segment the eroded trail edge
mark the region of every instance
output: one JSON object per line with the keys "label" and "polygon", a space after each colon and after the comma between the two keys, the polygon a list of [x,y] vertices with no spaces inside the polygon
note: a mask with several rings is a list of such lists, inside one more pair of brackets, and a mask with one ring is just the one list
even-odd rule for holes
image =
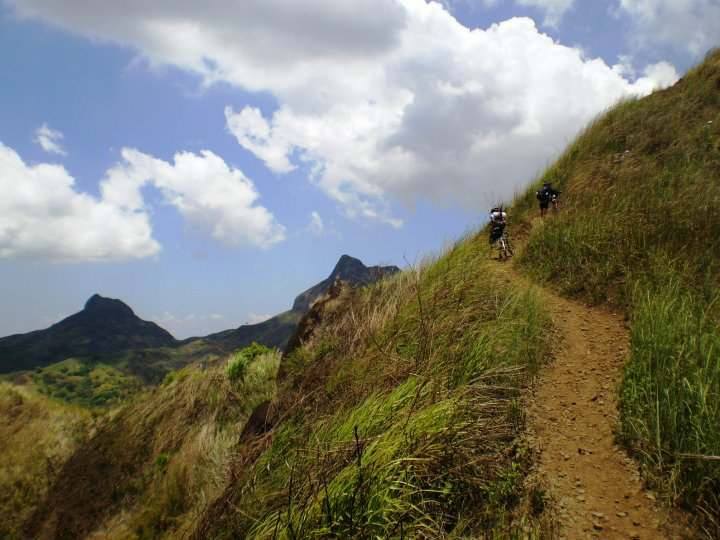
{"label": "eroded trail edge", "polygon": [[561,537],[570,540],[586,538],[621,539],[650,539],[679,537],[671,532],[666,513],[656,503],[654,494],[644,491],[636,463],[614,442],[613,430],[617,422],[617,390],[628,353],[629,337],[621,316],[564,299],[544,289],[542,294],[552,314],[557,331],[555,361],[541,371],[528,412],[531,439],[539,452],[539,473],[545,479],[557,507]]}

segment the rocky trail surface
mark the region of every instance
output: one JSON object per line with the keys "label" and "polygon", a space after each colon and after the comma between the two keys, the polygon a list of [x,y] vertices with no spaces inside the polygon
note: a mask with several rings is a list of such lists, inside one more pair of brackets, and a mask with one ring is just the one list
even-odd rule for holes
{"label": "rocky trail surface", "polygon": [[[614,431],[618,421],[617,395],[624,365],[629,355],[629,333],[623,316],[603,308],[591,307],[579,302],[563,298],[552,291],[544,288],[539,291],[550,312],[556,328],[554,362],[541,370],[528,409],[530,439],[539,455],[538,472],[547,486],[555,507],[560,528],[559,537],[566,540],[593,539],[631,539],[644,540],[693,538],[692,534],[686,529],[657,502],[655,494],[644,489],[636,462],[615,442]],[[529,280],[515,271],[509,263],[501,266],[509,278],[533,286]]]}
{"label": "rocky trail surface", "polygon": [[529,415],[531,429],[534,433],[540,455],[539,470],[547,482],[557,506],[561,537],[571,540],[584,538],[637,539],[682,538],[682,534],[672,531],[667,516],[657,503],[653,494],[644,490],[636,464],[614,441],[614,428],[617,423],[617,390],[628,353],[628,335],[621,318],[611,313],[552,296],[547,296],[559,334],[555,362],[545,369],[539,379]]}

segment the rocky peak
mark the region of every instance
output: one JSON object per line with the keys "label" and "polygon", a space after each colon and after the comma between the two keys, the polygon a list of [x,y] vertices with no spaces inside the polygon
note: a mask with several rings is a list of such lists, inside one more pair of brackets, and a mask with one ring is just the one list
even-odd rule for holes
{"label": "rocky peak", "polygon": [[367,271],[367,267],[358,259],[347,255],[342,255],[338,261],[331,274],[328,279],[333,280],[338,277],[341,279],[345,280],[364,273]]}
{"label": "rocky peak", "polygon": [[308,311],[313,302],[328,290],[337,279],[347,282],[354,286],[358,286],[367,285],[394,273],[400,271],[396,266],[383,267],[377,266],[369,267],[365,266],[359,259],[346,255],[342,255],[336,264],[332,272],[328,278],[311,288],[302,293],[296,298],[292,309],[297,312],[304,313]]}
{"label": "rocky peak", "polygon": [[89,313],[100,314],[107,316],[117,315],[127,317],[129,316],[134,317],[135,315],[131,308],[123,302],[119,300],[103,297],[98,294],[94,294],[85,304],[84,311]]}

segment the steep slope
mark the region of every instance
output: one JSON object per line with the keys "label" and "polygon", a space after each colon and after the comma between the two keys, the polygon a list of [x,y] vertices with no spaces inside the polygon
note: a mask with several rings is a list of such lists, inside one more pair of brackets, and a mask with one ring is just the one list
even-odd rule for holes
{"label": "steep slope", "polygon": [[241,380],[233,381],[228,377],[226,362],[218,362],[208,367],[190,366],[175,373],[161,386],[138,397],[134,402],[105,420],[93,437],[79,447],[62,466],[45,499],[33,501],[35,508],[23,531],[23,538],[84,538],[90,535],[98,538],[183,538],[194,526],[194,519],[232,479],[226,472],[244,423],[253,407],[272,395],[279,357],[276,352],[254,359]]}
{"label": "steep slope", "polygon": [[70,357],[98,357],[116,354],[121,351],[170,346],[176,343],[171,334],[154,323],[143,320],[136,316],[130,307],[119,300],[102,297],[96,294],[87,301],[83,310],[63,320],[47,329],[0,338],[0,373],[31,369],[64,360]]}
{"label": "steep slope", "polygon": [[94,423],[88,410],[54,401],[26,388],[0,382],[0,481],[0,538],[7,539],[22,538],[21,525],[31,515],[34,508],[43,498],[54,481],[66,459],[85,441],[87,433]]}
{"label": "steep slope", "polygon": [[312,303],[325,294],[337,278],[354,286],[366,286],[400,271],[396,266],[377,266],[367,267],[360,260],[347,255],[342,255],[329,276],[324,280],[308,289],[297,296],[291,309],[265,321],[254,325],[243,325],[236,329],[225,331],[207,336],[202,339],[226,352],[247,346],[254,342],[260,343],[269,347],[283,348],[294,331],[301,317],[309,310]]}
{"label": "steep slope", "polygon": [[[542,492],[523,480],[532,463],[523,443],[524,419],[517,401],[532,374],[548,356],[547,320],[535,293],[494,275],[484,236],[467,238],[436,261],[365,288],[343,287],[344,292],[324,305],[310,338],[283,360],[285,372],[275,391],[271,373],[253,379],[250,374],[233,388],[222,365],[185,368],[164,385],[129,406],[72,456],[24,529],[27,537],[67,538],[255,538],[325,536],[345,537],[390,536],[497,535],[549,530]],[[269,430],[243,429],[252,407],[268,399]]]}
{"label": "steep slope", "polygon": [[529,377],[547,356],[546,314],[532,292],[495,275],[484,236],[464,239],[440,259],[364,290],[346,291],[323,303],[317,322],[300,347],[283,359],[283,375],[274,401],[266,410],[269,431],[259,430],[242,444],[232,470],[236,479],[202,519],[194,538],[351,537],[456,537],[511,536],[524,529],[539,535],[547,526],[542,517],[543,495],[530,483],[522,483],[531,461],[520,440],[525,422],[516,402]]}
{"label": "steep slope", "polygon": [[640,100],[621,103],[589,127],[539,181],[551,181],[564,192],[562,210],[539,224],[532,190],[515,203],[516,230],[528,230],[534,222],[521,263],[531,276],[553,285],[566,295],[581,297],[593,303],[608,303],[623,309],[631,320],[630,353],[620,390],[620,415],[619,436],[644,464],[645,479],[662,492],[667,501],[681,504],[699,517],[708,537],[720,537],[720,471],[717,460],[720,453],[720,202],[720,51],[715,51],[673,87]]}

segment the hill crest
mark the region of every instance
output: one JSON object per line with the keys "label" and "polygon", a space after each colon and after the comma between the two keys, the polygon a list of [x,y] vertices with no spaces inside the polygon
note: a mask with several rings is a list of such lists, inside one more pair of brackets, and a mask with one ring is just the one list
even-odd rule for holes
{"label": "hill crest", "polygon": [[140,319],[129,306],[120,300],[103,297],[95,293],[85,304],[83,309],[46,329],[0,338],[0,373],[29,369],[45,366],[72,357],[91,357],[111,355],[124,351],[175,345],[176,340],[169,332],[153,322]]}

